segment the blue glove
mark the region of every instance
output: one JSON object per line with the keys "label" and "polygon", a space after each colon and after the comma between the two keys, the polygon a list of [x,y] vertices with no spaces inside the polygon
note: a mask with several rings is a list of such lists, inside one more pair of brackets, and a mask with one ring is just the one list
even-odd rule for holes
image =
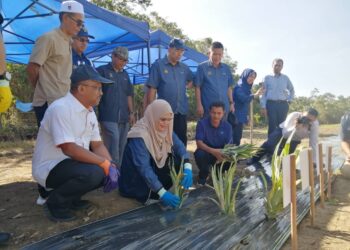
{"label": "blue glove", "polygon": [[120,172],[118,168],[111,165],[109,168],[109,174],[105,177],[103,185],[103,191],[106,192],[104,193],[109,192],[117,188],[118,186],[118,181],[120,174]]}
{"label": "blue glove", "polygon": [[192,165],[189,163],[185,163],[184,166],[184,176],[182,180],[181,184],[184,188],[185,189],[189,189],[189,187],[191,187],[193,183],[192,169]]}
{"label": "blue glove", "polygon": [[160,198],[164,205],[169,206],[175,208],[179,206],[180,202],[180,198],[177,196],[168,191],[167,191],[163,188],[159,191],[158,192],[158,196],[159,194]]}

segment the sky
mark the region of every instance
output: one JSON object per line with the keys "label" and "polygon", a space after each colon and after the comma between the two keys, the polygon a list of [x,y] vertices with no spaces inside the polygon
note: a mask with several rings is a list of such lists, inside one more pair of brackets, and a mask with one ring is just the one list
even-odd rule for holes
{"label": "sky", "polygon": [[223,43],[232,59],[238,62],[238,67],[236,73],[240,74],[246,68],[253,68],[258,74],[255,84],[259,82],[265,75],[272,73],[272,60],[278,56],[284,60],[284,66],[282,73],[288,75],[292,82],[297,96],[310,96],[311,91],[316,87],[322,95],[327,92],[337,95],[350,96],[350,82],[348,76],[350,69],[350,1],[345,0],[215,0],[152,0],[153,5],[150,9],[169,21],[176,23],[190,39],[202,39],[208,37]]}

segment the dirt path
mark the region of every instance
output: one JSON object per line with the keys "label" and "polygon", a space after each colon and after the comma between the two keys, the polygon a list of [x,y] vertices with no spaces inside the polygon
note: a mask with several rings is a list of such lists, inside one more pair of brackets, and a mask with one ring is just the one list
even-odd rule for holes
{"label": "dirt path", "polygon": [[[11,240],[4,249],[18,249],[28,244],[58,233],[104,218],[138,207],[140,204],[133,200],[120,197],[116,191],[109,194],[105,194],[100,190],[89,193],[86,197],[94,203],[95,207],[87,211],[82,212],[78,215],[79,219],[75,221],[66,223],[53,223],[46,218],[41,207],[35,204],[37,196],[36,186],[31,176],[31,164],[32,148],[30,147],[23,150],[4,152],[0,156],[0,231],[10,232],[12,236]],[[309,218],[306,218],[299,227],[299,249],[350,249],[350,181],[340,176],[336,178],[333,191],[334,202],[327,203],[325,210],[317,207],[317,219],[314,228],[309,227]],[[190,140],[188,150],[193,152],[196,144]],[[290,249],[289,242],[283,249]]]}

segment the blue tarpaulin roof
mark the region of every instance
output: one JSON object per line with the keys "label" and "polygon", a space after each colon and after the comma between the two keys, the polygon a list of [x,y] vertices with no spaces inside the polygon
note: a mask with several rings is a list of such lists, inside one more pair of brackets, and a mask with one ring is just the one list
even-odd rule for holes
{"label": "blue tarpaulin roof", "polygon": [[[129,62],[126,67],[126,69],[130,76],[133,83],[138,84],[144,83],[147,79],[149,73],[148,66],[147,46],[142,46],[136,49],[132,49],[129,53]],[[167,53],[168,44],[172,38],[164,32],[160,30],[157,30],[151,33],[150,47],[150,62],[152,63],[158,59],[164,57]],[[199,63],[208,60],[207,56],[193,49],[186,46],[186,49],[183,56],[181,60],[184,63],[189,66],[192,72],[196,72],[196,69]],[[110,54],[106,56],[99,57],[92,59],[96,67],[100,65],[111,61]]]}
{"label": "blue tarpaulin roof", "polygon": [[[61,1],[57,0],[0,0],[0,9],[5,20],[3,24],[3,33],[6,50],[6,58],[8,62],[13,62],[27,64],[36,39],[41,35],[59,26],[58,12],[60,7]],[[85,18],[85,25],[91,34],[95,37],[89,45],[85,53],[90,57],[102,56],[108,53],[117,46],[125,46],[131,49],[133,48],[146,47],[150,38],[149,27],[148,23],[135,20],[104,9],[84,0],[76,0],[84,6]]]}

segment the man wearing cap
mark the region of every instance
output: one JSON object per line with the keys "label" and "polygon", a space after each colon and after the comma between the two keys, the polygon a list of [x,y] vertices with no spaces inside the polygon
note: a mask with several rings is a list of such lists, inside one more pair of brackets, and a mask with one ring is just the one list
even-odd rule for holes
{"label": "man wearing cap", "polygon": [[103,92],[104,94],[98,107],[98,119],[100,123],[103,140],[112,158],[117,164],[121,164],[122,157],[130,124],[133,125],[135,120],[133,109],[133,86],[130,81],[128,73],[123,69],[128,61],[128,49],[125,47],[116,47],[112,53],[112,61],[105,65],[98,67],[97,70],[102,76],[113,81],[114,84],[103,86]]}
{"label": "man wearing cap", "polygon": [[[72,71],[72,61],[71,38],[76,35],[84,24],[84,10],[82,5],[75,1],[66,1],[61,4],[59,16],[60,23],[60,27],[42,35],[37,39],[28,63],[27,70],[28,79],[35,89],[32,105],[34,109],[37,121],[38,128],[47,108],[53,101],[66,95],[70,87],[70,78]],[[37,201],[38,205],[44,203],[48,193],[40,186],[38,187],[40,195]]]}
{"label": "man wearing cap", "polygon": [[66,1],[61,4],[59,16],[60,22],[60,27],[42,35],[37,40],[31,54],[27,68],[28,79],[35,89],[32,105],[33,105],[37,120],[38,128],[40,123],[48,106],[55,100],[66,95],[70,87],[70,78],[72,71],[72,61],[71,38],[79,32],[84,23],[84,10],[82,5],[75,1]]}
{"label": "man wearing cap", "polygon": [[223,57],[224,49],[222,43],[218,42],[212,42],[209,52],[209,60],[201,63],[198,67],[194,84],[195,86],[195,92],[197,108],[197,113],[199,117],[203,116],[208,117],[209,115],[209,108],[211,103],[220,101],[224,103],[225,107],[225,116],[226,118],[229,112],[233,112],[234,108],[232,96],[232,90],[234,82],[231,71],[230,67],[226,64],[221,62]]}
{"label": "man wearing cap", "polygon": [[100,137],[97,119],[92,107],[98,104],[102,95],[102,84],[112,83],[111,81],[100,76],[97,71],[90,66],[86,65],[80,65],[73,72],[71,78],[72,84],[69,92],[63,97],[53,102],[48,108],[40,126],[32,161],[32,174],[35,180],[41,185],[52,190],[46,202],[45,207],[48,217],[55,221],[69,221],[75,219],[72,210],[84,209],[90,206],[90,202],[80,199],[84,194],[101,186],[105,177],[111,171],[111,167],[116,167],[111,162],[111,158]]}
{"label": "man wearing cap", "polygon": [[94,39],[94,37],[90,35],[89,35],[88,31],[86,27],[82,27],[77,35],[73,37],[72,48],[72,56],[73,68],[77,67],[79,65],[83,64],[92,66],[92,64],[90,60],[85,56],[84,51],[86,50],[87,46],[90,41],[89,38]]}
{"label": "man wearing cap", "polygon": [[185,50],[184,44],[182,40],[174,38],[169,43],[168,53],[165,57],[154,62],[151,68],[149,78],[147,84],[149,88],[147,92],[148,98],[148,104],[154,100],[157,93],[158,99],[164,99],[170,104],[174,114],[173,128],[175,133],[184,144],[186,147],[187,143],[187,124],[188,102],[186,92],[186,88],[191,85],[193,77],[189,67],[180,61],[181,58]]}

